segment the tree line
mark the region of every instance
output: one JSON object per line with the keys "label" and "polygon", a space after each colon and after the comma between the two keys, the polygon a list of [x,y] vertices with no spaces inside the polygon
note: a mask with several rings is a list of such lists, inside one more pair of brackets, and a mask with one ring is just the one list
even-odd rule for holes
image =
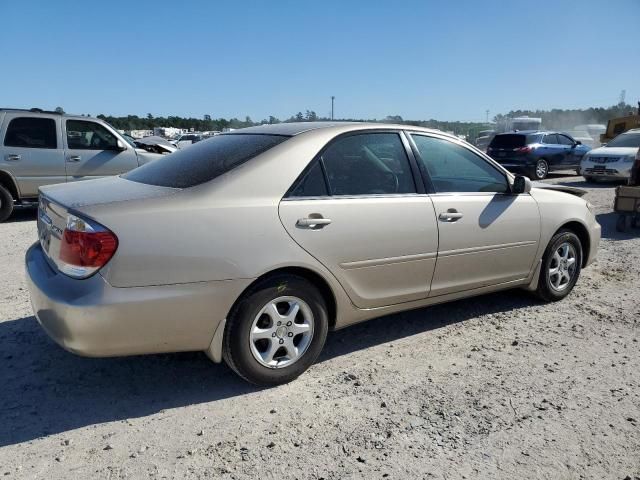
{"label": "tree line", "polygon": [[[209,113],[200,118],[175,116],[155,117],[150,113],[143,117],[135,115],[115,116],[100,114],[98,118],[103,119],[118,129],[125,130],[151,130],[155,127],[172,127],[184,129],[193,129],[197,131],[221,131],[227,128],[235,129],[263,124],[273,124],[285,122],[326,121],[332,120],[326,117],[318,116],[315,111],[307,110],[298,112],[288,118],[282,120],[274,116],[270,116],[260,121],[254,121],[248,115],[243,120],[236,118],[213,118]],[[623,102],[609,107],[595,107],[583,109],[521,110],[514,110],[504,114],[498,114],[492,119],[496,124],[508,117],[528,116],[541,118],[544,128],[568,130],[577,125],[592,123],[606,124],[610,118],[622,116],[630,112],[638,113],[636,108]],[[425,127],[452,132],[459,135],[467,135],[471,139],[475,137],[480,130],[492,128],[484,122],[425,120],[417,120],[405,119],[399,115],[390,115],[382,119],[342,118],[335,121],[353,121],[386,122]]]}

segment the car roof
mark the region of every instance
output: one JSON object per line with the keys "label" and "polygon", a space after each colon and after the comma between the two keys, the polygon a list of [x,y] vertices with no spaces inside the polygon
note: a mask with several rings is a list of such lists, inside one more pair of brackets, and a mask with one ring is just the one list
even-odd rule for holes
{"label": "car roof", "polygon": [[0,107],[0,112],[22,113],[26,114],[37,115],[41,114],[46,115],[58,115],[58,116],[70,119],[90,119],[98,121],[103,121],[100,119],[95,117],[79,115],[77,114],[62,113],[54,111],[40,109],[40,108],[23,109],[17,108],[8,108]]}
{"label": "car roof", "polygon": [[394,129],[435,133],[453,138],[457,138],[455,136],[439,130],[431,129],[409,125],[369,122],[326,121],[321,121],[317,122],[297,122],[273,124],[267,124],[251,127],[242,128],[229,132],[222,133],[223,135],[246,134],[266,134],[290,136],[295,136],[307,132],[316,131],[322,129],[332,129],[341,132],[345,132],[361,130],[385,129],[389,128]]}
{"label": "car roof", "polygon": [[504,132],[497,135],[499,135],[515,134],[516,135],[520,134],[524,135],[553,134],[566,134],[566,132],[555,131],[543,130],[520,130],[516,131]]}

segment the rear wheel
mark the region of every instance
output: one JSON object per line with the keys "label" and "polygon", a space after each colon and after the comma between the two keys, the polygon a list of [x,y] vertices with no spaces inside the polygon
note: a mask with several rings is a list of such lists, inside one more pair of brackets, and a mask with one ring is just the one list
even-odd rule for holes
{"label": "rear wheel", "polygon": [[0,184],[0,222],[2,222],[9,218],[13,211],[14,201],[12,196],[7,188]]}
{"label": "rear wheel", "polygon": [[229,316],[225,330],[223,349],[223,355],[226,362],[237,374],[253,384],[265,386],[277,385],[288,382],[298,377],[314,363],[324,345],[328,329],[328,318],[327,309],[323,296],[315,286],[303,278],[292,275],[278,275],[264,280],[253,287],[243,295]]}
{"label": "rear wheel", "polygon": [[544,159],[538,159],[535,166],[534,166],[529,175],[531,179],[536,180],[542,180],[546,178],[548,174],[549,168],[547,161]]}
{"label": "rear wheel", "polygon": [[559,230],[552,238],[543,256],[539,282],[536,292],[537,296],[546,301],[557,301],[567,296],[572,290],[580,275],[583,251],[580,239],[571,230]]}

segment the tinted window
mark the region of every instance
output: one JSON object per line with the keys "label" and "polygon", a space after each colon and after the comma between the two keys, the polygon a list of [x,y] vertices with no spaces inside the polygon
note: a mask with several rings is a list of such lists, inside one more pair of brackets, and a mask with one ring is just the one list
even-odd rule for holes
{"label": "tinted window", "polygon": [[494,137],[489,146],[493,148],[513,149],[523,147],[527,144],[527,136],[520,134],[501,134]]}
{"label": "tinted window", "polygon": [[564,135],[559,134],[557,135],[558,143],[565,145],[573,145],[574,143],[571,139]]}
{"label": "tinted window", "polygon": [[640,147],[640,133],[625,133],[627,134],[622,134],[616,137],[605,146],[607,147],[627,147],[636,148]]}
{"label": "tinted window", "polygon": [[558,142],[555,134],[547,134],[549,135],[545,135],[544,138],[543,143],[546,144],[557,144]]}
{"label": "tinted window", "polygon": [[335,141],[323,152],[322,157],[328,180],[331,195],[363,195],[412,193],[416,191],[410,166],[404,147],[398,134],[392,133],[373,133],[346,136]]}
{"label": "tinted window", "polygon": [[8,126],[4,141],[5,146],[32,148],[57,149],[56,123],[54,119],[46,118],[38,118],[23,117],[12,119]]}
{"label": "tinted window", "polygon": [[185,188],[197,185],[211,180],[231,170],[241,164],[283,142],[290,137],[274,135],[246,134],[228,134],[216,136],[207,140],[199,142],[188,149],[180,150],[131,171],[122,177],[129,180],[154,185],[178,188]]}
{"label": "tinted window", "polygon": [[312,197],[327,196],[328,192],[323,171],[320,162],[315,162],[312,168],[308,171],[291,191],[288,195],[290,197]]}
{"label": "tinted window", "polygon": [[107,150],[117,150],[117,138],[103,126],[95,122],[75,120],[67,120],[66,124],[67,144],[70,149]]}
{"label": "tinted window", "polygon": [[426,170],[437,192],[497,192],[504,193],[509,190],[505,176],[488,162],[468,149],[452,142],[443,139],[418,135],[412,135],[419,153],[421,166]]}

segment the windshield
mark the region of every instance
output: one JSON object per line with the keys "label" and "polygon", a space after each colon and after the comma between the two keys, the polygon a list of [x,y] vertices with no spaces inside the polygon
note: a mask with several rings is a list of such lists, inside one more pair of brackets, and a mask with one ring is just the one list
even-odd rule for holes
{"label": "windshield", "polygon": [[287,140],[289,136],[256,134],[228,134],[214,137],[197,143],[187,149],[180,150],[144,165],[125,174],[123,178],[137,182],[153,185],[177,188],[188,188],[211,180],[227,172],[258,155]]}
{"label": "windshield", "polygon": [[640,148],[640,133],[625,133],[619,135],[607,144],[606,147],[621,147]]}

